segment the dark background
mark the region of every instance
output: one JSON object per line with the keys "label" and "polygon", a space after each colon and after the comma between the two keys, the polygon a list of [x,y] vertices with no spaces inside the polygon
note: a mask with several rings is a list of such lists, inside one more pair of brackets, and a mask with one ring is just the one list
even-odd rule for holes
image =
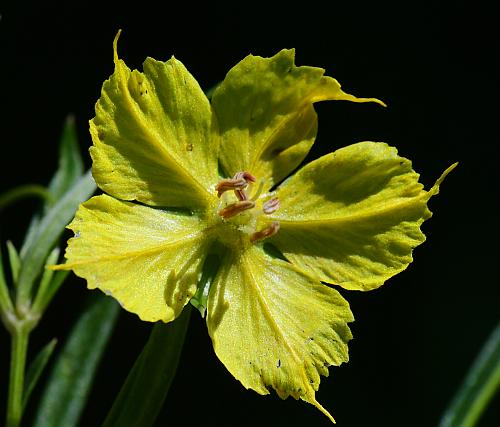
{"label": "dark background", "polygon": [[[451,162],[460,161],[460,165],[446,180],[439,195],[429,203],[435,216],[422,227],[429,240],[414,251],[415,263],[380,289],[369,293],[341,292],[349,301],[357,321],[352,324],[354,339],[350,345],[350,363],[330,370],[331,377],[323,380],[317,398],[333,414],[340,426],[434,426],[439,418],[485,339],[499,320],[497,201],[499,34],[493,11],[476,2],[425,3],[379,4],[367,8],[363,4],[307,3],[295,6],[290,3],[226,5],[211,3],[153,4],[142,1],[132,5],[78,2],[24,2],[0,4],[0,110],[1,114],[0,191],[25,183],[47,183],[56,166],[57,141],[67,112],[75,113],[82,153],[90,167],[88,124],[103,81],[113,72],[112,41],[118,27],[123,29],[118,52],[131,68],[139,68],[147,55],[164,61],[174,53],[206,89],[223,79],[228,69],[249,53],[270,56],[285,46],[297,48],[297,64],[323,67],[342,83],[344,90],[359,96],[377,97],[389,104],[387,109],[368,104],[328,103],[318,104],[319,134],[310,159],[361,140],[386,141],[411,160],[427,188]],[[194,312],[179,369],[158,425],[329,425],[328,420],[309,404],[246,392],[215,357],[203,320]],[[148,335],[150,325],[123,311],[97,377],[81,426],[99,425]],[[54,336],[63,341],[88,292],[83,281],[72,277],[63,287],[31,339],[32,353]],[[20,245],[24,228],[37,204],[24,201],[0,214],[0,238]],[[5,403],[8,359],[8,335],[0,331],[0,402]],[[484,427],[500,425],[500,399],[497,395],[479,425]]]}

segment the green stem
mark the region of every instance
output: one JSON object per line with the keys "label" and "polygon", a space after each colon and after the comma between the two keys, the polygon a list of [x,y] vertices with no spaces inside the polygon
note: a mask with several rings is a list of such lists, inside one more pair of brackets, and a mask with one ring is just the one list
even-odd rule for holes
{"label": "green stem", "polygon": [[21,326],[15,329],[12,334],[11,349],[10,377],[9,380],[8,401],[6,427],[18,427],[21,421],[23,404],[24,378],[29,335],[29,328]]}
{"label": "green stem", "polygon": [[52,197],[49,192],[45,187],[39,185],[31,184],[23,185],[12,189],[1,195],[0,196],[0,210],[24,198],[33,197],[38,197],[50,203],[52,202]]}

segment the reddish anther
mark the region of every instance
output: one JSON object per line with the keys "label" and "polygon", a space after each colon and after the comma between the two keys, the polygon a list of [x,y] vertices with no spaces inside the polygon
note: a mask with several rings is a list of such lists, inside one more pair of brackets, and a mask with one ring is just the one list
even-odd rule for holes
{"label": "reddish anther", "polygon": [[246,171],[241,171],[243,172],[237,172],[233,178],[241,178],[245,179],[246,182],[250,182],[252,183],[256,182],[256,177],[254,176],[250,173]]}
{"label": "reddish anther", "polygon": [[280,206],[280,203],[278,198],[275,197],[270,199],[263,204],[263,212],[268,215],[278,210]]}
{"label": "reddish anther", "polygon": [[270,237],[274,235],[279,231],[280,227],[280,223],[276,221],[275,221],[267,227],[262,230],[259,231],[254,233],[250,236],[250,240],[252,243],[261,240],[263,240]]}
{"label": "reddish anther", "polygon": [[215,189],[217,192],[217,196],[220,197],[224,192],[232,190],[243,190],[247,185],[247,181],[243,177],[235,178],[229,179],[225,179],[221,181],[216,185]]}
{"label": "reddish anther", "polygon": [[225,219],[230,218],[246,210],[251,209],[255,207],[255,202],[247,200],[243,200],[227,206],[219,211],[218,214]]}
{"label": "reddish anther", "polygon": [[223,193],[227,191],[233,190],[238,200],[243,201],[249,199],[244,191],[248,184],[249,183],[253,183],[257,180],[253,175],[245,171],[237,172],[232,178],[223,180],[218,183],[215,189],[219,198],[220,198]]}

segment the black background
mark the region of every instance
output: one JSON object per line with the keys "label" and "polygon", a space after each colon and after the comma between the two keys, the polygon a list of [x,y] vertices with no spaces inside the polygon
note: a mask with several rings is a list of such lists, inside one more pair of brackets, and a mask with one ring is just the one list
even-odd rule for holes
{"label": "black background", "polygon": [[[318,104],[319,134],[310,159],[361,140],[387,141],[412,161],[427,188],[455,160],[461,164],[446,180],[439,195],[429,203],[435,216],[422,227],[429,240],[414,252],[415,263],[380,289],[369,293],[341,292],[349,301],[357,321],[352,324],[354,339],[350,344],[350,363],[334,369],[322,383],[317,398],[333,414],[340,426],[434,426],[481,346],[499,318],[497,178],[499,37],[493,10],[474,2],[377,4],[367,7],[360,3],[308,3],[295,6],[290,3],[226,5],[208,2],[202,6],[186,1],[181,4],[137,2],[133,5],[78,2],[26,2],[0,4],[0,110],[1,114],[0,191],[25,183],[47,183],[55,168],[58,138],[65,115],[75,113],[82,152],[90,167],[88,124],[103,81],[112,73],[112,40],[118,28],[123,29],[118,52],[131,68],[139,68],[147,55],[164,61],[173,54],[184,63],[205,90],[222,79],[228,69],[249,53],[270,56],[285,46],[297,48],[297,64],[323,67],[342,83],[344,90],[359,96],[377,97],[389,104],[387,109],[368,104],[328,103]],[[179,369],[158,425],[329,425],[329,421],[309,404],[246,392],[215,357],[203,320],[194,312]],[[81,426],[99,425],[148,335],[150,325],[123,311],[97,378]],[[63,342],[88,293],[82,280],[73,278],[65,284],[32,337],[30,352],[34,352],[55,335]],[[22,202],[0,214],[0,240],[11,239],[19,246],[35,202]],[[0,402],[5,403],[8,359],[8,335],[0,331]],[[478,425],[499,426],[500,402],[498,395]],[[28,421],[37,401],[28,407]]]}

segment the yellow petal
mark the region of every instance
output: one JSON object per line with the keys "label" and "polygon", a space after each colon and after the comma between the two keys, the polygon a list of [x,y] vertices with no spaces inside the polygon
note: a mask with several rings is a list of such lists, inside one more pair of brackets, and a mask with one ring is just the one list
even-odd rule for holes
{"label": "yellow petal", "polygon": [[160,62],[148,57],[144,63],[144,73],[129,69],[116,53],[118,34],[114,44],[115,72],[103,85],[101,96],[96,105],[96,117],[89,123],[94,146],[90,149],[93,162],[93,175],[99,187],[109,194],[124,200],[137,200],[149,205],[194,208],[204,206],[217,180],[217,140],[212,138],[211,109],[207,99],[196,81],[181,63],[173,58],[166,62]]}
{"label": "yellow petal", "polygon": [[426,192],[418,181],[419,175],[413,171],[410,161],[397,155],[396,149],[383,143],[361,142],[338,150],[307,165],[278,188],[277,195],[281,203],[281,208],[265,220],[280,222],[280,231],[273,238],[273,242],[293,264],[319,280],[339,285],[347,289],[368,290],[378,287],[387,279],[406,268],[412,260],[412,250],[426,239],[420,228],[421,224],[432,215],[426,205],[431,196],[437,193],[441,182],[454,165],[447,170],[430,191]]}
{"label": "yellow petal", "polygon": [[352,338],[347,323],[353,320],[348,304],[337,291],[308,277],[286,262],[269,256],[258,246],[254,245],[242,253],[231,252],[224,260],[209,293],[207,324],[216,354],[226,367],[244,386],[262,394],[268,394],[271,387],[284,399],[289,396],[306,401],[314,405],[333,421],[332,416],[315,400],[315,392],[319,387],[320,375],[328,376],[328,366],[340,364],[348,360],[347,342]]}
{"label": "yellow petal", "polygon": [[67,263],[57,267],[59,269],[72,269],[77,276],[87,279],[89,289],[98,288],[117,299],[125,309],[137,314],[142,320],[169,322],[175,318],[196,291],[196,285],[200,275],[206,249],[199,219],[195,216],[177,214],[132,203],[120,201],[106,195],[91,198],[80,206],[73,221],[68,227],[75,232],[75,237],[69,240],[66,252]]}
{"label": "yellow petal", "polygon": [[259,178],[267,179],[268,188],[281,180],[300,164],[312,146],[317,132],[317,118],[312,103],[325,100],[345,100],[357,102],[381,102],[375,99],[357,98],[342,91],[339,84],[335,79],[323,75],[324,69],[302,66],[297,68],[294,63],[294,50],[283,50],[269,59],[250,55],[230,70],[225,79],[213,94],[212,104],[217,117],[221,136],[221,164],[229,177],[238,171],[247,170]]}

